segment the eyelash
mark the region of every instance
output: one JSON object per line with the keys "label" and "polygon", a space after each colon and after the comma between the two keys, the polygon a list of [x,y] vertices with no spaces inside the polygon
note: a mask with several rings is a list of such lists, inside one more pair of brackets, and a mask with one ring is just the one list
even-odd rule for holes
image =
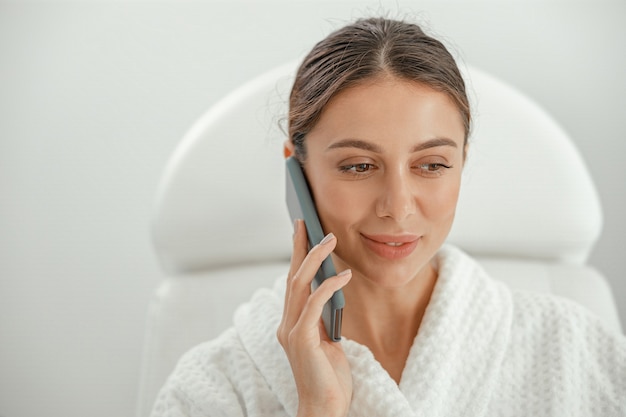
{"label": "eyelash", "polygon": [[[442,175],[444,170],[452,168],[452,166],[451,165],[447,165],[440,163],[425,163],[427,164],[422,164],[418,165],[423,172],[427,173],[427,175],[436,176]],[[436,167],[436,169],[432,170],[430,168],[432,167]],[[422,167],[426,167],[425,169]]]}
{"label": "eyelash", "polygon": [[343,172],[350,174],[357,175],[362,175],[366,173],[366,171],[359,171],[358,172],[357,167],[363,168],[364,167],[368,167],[367,171],[370,171],[374,166],[373,164],[365,163],[362,163],[358,164],[353,164],[342,166],[339,167],[340,171]]}
{"label": "eyelash", "polygon": [[[444,170],[452,168],[453,166],[440,163],[426,163],[422,164],[418,164],[416,167],[422,172],[422,175],[429,177],[434,177],[442,175]],[[365,163],[359,164],[352,164],[339,167],[340,171],[347,174],[357,177],[367,175],[371,170],[376,168],[373,164]],[[357,171],[360,167],[361,171]],[[436,169],[430,169],[434,167]]]}

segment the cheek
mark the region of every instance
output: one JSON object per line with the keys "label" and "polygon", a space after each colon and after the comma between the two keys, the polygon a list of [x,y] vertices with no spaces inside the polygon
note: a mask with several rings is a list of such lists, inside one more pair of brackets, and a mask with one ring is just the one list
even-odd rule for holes
{"label": "cheek", "polygon": [[444,186],[440,186],[433,190],[423,202],[421,206],[422,210],[426,217],[436,222],[451,223],[454,218],[460,190],[460,180],[458,181],[451,181]]}
{"label": "cheek", "polygon": [[347,229],[359,219],[364,217],[371,209],[371,197],[368,192],[357,187],[350,183],[329,183],[319,182],[317,188],[313,191],[320,220],[325,232],[341,233],[342,229]]}

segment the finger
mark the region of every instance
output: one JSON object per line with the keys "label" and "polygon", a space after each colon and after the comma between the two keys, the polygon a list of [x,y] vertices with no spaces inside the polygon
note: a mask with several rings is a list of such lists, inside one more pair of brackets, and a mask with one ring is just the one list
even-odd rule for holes
{"label": "finger", "polygon": [[[343,288],[349,282],[352,277],[352,271],[348,269],[335,276],[325,280],[310,296],[307,301],[297,322],[294,326],[294,334],[300,334],[301,330],[311,334],[319,333],[320,323],[324,305],[328,302],[335,292]],[[324,340],[330,340],[324,329],[321,333]],[[298,337],[299,340],[306,341],[307,337]]]}
{"label": "finger", "polygon": [[324,260],[332,253],[336,245],[336,237],[331,233],[324,238],[320,243],[312,248],[306,255],[291,279],[289,283],[290,291],[289,296],[302,301],[302,303],[296,303],[302,305],[311,292],[311,283]]}
{"label": "finger", "polygon": [[306,227],[304,221],[300,219],[296,219],[294,222],[293,247],[289,271],[287,277],[284,311],[288,310],[287,306],[291,291],[291,284],[290,284],[303,261],[306,256],[308,249],[308,240],[306,232]]}
{"label": "finger", "polygon": [[283,323],[287,329],[290,329],[297,321],[307,300],[311,293],[311,282],[314,278],[317,271],[320,267],[323,260],[331,254],[336,245],[336,238],[330,233],[322,242],[314,247],[305,257],[297,271],[288,283],[288,292],[286,293],[285,308],[283,315]]}
{"label": "finger", "polygon": [[290,307],[290,303],[293,304],[292,289],[292,282],[301,266],[308,253],[308,237],[305,222],[301,219],[296,219],[294,222],[293,247],[289,271],[287,277],[286,290],[285,294],[283,316],[278,331],[278,336],[281,340],[281,333],[288,333],[297,319],[297,316],[293,318],[290,317],[291,313],[299,315],[298,307],[294,306]]}
{"label": "finger", "polygon": [[294,224],[293,247],[289,273],[288,278],[291,279],[295,275],[307,254],[308,252],[308,240],[306,226],[302,219],[295,219]]}

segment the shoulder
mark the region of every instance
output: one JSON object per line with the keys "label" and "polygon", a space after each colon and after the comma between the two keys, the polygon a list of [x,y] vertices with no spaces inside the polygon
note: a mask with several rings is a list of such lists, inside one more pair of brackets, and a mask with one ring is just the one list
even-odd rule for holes
{"label": "shoulder", "polygon": [[512,295],[514,307],[514,319],[513,323],[514,329],[528,336],[532,335],[537,338],[544,337],[551,339],[557,339],[564,338],[572,343],[577,341],[581,343],[596,345],[601,349],[603,342],[611,340],[624,344],[626,340],[623,334],[618,333],[609,328],[602,320],[589,310],[576,302],[563,297],[547,294],[528,291],[512,290]]}
{"label": "shoulder", "polygon": [[607,370],[621,367],[626,373],[626,337],[610,328],[597,316],[585,307],[571,300],[561,297],[552,295],[521,291],[513,291],[514,312],[512,334],[520,346],[529,345],[546,352],[553,348],[555,355],[562,351],[566,351],[566,358]]}
{"label": "shoulder", "polygon": [[613,331],[599,318],[584,307],[570,300],[552,295],[512,290],[513,302],[513,316],[510,341],[502,371],[516,381],[515,385],[528,384],[526,391],[530,396],[533,392],[537,398],[550,392],[552,402],[559,398],[567,398],[570,406],[580,410],[600,412],[597,407],[603,406],[605,411],[626,412],[626,377],[626,338],[623,334]]}
{"label": "shoulder", "polygon": [[190,350],[181,357],[175,369],[161,390],[153,409],[152,417],[197,416],[229,416],[282,415],[282,407],[271,387],[267,382],[262,370],[265,360],[270,362],[277,353],[274,320],[279,316],[280,288],[272,290],[262,289],[256,292],[250,301],[240,306],[235,313],[234,325],[215,339],[198,345]]}
{"label": "shoulder", "polygon": [[152,416],[203,416],[214,415],[235,416],[242,415],[242,411],[238,406],[236,380],[238,373],[245,372],[246,363],[234,359],[242,356],[243,351],[235,331],[231,328],[215,339],[198,345],[183,355],[174,370],[161,390],[155,403]]}
{"label": "shoulder", "polygon": [[[624,335],[616,332],[607,326],[604,322],[588,309],[572,300],[551,294],[515,289],[494,278],[481,266],[480,262],[453,245],[444,245],[436,259],[439,268],[451,275],[462,275],[464,279],[470,278],[477,282],[482,282],[481,290],[492,287],[499,289],[501,294],[508,294],[503,300],[512,305],[512,317],[511,326],[514,334],[520,337],[558,339],[562,337],[567,337],[569,341],[580,340],[594,345],[598,341],[610,340],[622,346],[626,341]],[[455,285],[464,285],[457,281]]]}

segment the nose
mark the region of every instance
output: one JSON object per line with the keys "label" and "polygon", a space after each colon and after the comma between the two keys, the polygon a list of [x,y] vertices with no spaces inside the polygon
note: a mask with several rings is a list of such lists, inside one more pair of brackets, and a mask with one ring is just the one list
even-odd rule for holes
{"label": "nose", "polygon": [[378,217],[385,218],[391,218],[397,221],[401,221],[405,220],[417,212],[417,195],[408,173],[398,170],[399,171],[386,173],[385,178],[381,187],[381,191],[376,206],[376,213]]}

